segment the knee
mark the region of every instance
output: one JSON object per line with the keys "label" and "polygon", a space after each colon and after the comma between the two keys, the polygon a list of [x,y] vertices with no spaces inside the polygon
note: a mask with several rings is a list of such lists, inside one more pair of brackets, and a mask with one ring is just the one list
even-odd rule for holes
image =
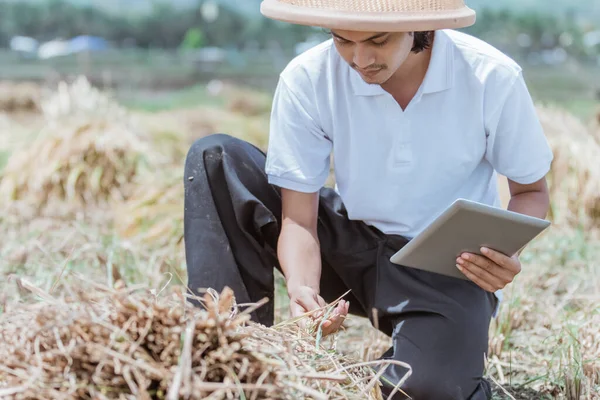
{"label": "knee", "polygon": [[464,383],[459,380],[453,378],[449,379],[445,379],[441,377],[434,377],[432,376],[430,380],[423,382],[418,385],[408,385],[404,390],[414,399],[425,399],[448,400],[466,400],[470,398],[473,390],[464,387]]}
{"label": "knee", "polygon": [[[383,398],[387,400],[407,400],[407,394],[408,398],[418,400],[427,400],[431,399],[440,400],[465,400],[473,398],[473,389],[462,387],[460,381],[453,379],[445,379],[441,377],[432,376],[428,379],[410,380],[392,395],[394,388],[390,383],[384,383],[382,390]],[[483,399],[486,397],[477,397]]]}
{"label": "knee", "polygon": [[187,155],[187,161],[199,158],[204,158],[208,155],[216,155],[221,154],[239,140],[227,134],[219,133],[215,133],[196,140],[191,146]]}
{"label": "knee", "polygon": [[196,140],[192,145],[188,151],[185,162],[185,167],[186,173],[196,173],[205,168],[208,164],[213,165],[221,163],[225,154],[236,158],[243,157],[244,141],[227,134],[220,133],[216,133]]}
{"label": "knee", "polygon": [[[402,391],[409,395],[413,399],[417,400],[424,399],[448,400],[487,399],[484,393],[480,393],[482,385],[482,378],[475,378],[459,371],[460,365],[455,369],[445,371],[441,371],[439,366],[432,365],[429,370],[413,371],[413,374],[402,387]],[[398,395],[392,399],[405,399],[405,397]],[[387,393],[391,393],[392,388],[389,389]],[[479,394],[484,394],[484,397],[480,397]]]}
{"label": "knee", "polygon": [[[483,355],[480,363],[478,359],[472,359],[466,353],[452,350],[436,349],[432,352],[422,352],[412,353],[410,348],[405,347],[398,353],[384,358],[392,358],[400,361],[409,354],[406,362],[410,367],[394,364],[389,365],[383,376],[384,398],[392,400],[406,399],[402,393],[408,394],[414,400],[426,399],[447,400],[488,399],[483,391]],[[394,388],[393,384],[404,381],[400,392],[391,397],[389,396]]]}

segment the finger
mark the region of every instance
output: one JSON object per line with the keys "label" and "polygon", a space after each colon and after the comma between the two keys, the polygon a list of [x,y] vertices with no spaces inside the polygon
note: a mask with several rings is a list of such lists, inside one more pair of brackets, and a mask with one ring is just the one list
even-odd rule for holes
{"label": "finger", "polygon": [[512,257],[510,257],[500,252],[485,247],[481,247],[481,251],[485,257],[486,257],[497,264],[513,272],[520,273],[520,266],[518,262]]}
{"label": "finger", "polygon": [[495,288],[501,288],[505,286],[507,282],[503,279],[495,275],[492,271],[497,270],[501,270],[501,268],[496,266],[489,267],[483,268],[476,264],[468,261],[463,261],[460,265],[467,269],[478,277],[491,285]]}
{"label": "finger", "polygon": [[[290,312],[291,318],[296,318],[302,316],[306,312],[303,307],[298,304],[294,303],[290,303]],[[301,318],[295,322],[299,326],[305,330],[308,326],[308,319],[306,318]]]}
{"label": "finger", "polygon": [[326,336],[335,332],[339,330],[343,323],[347,314],[348,302],[341,300],[331,314],[328,319],[321,324],[322,334]]}
{"label": "finger", "polygon": [[330,318],[327,322],[329,323],[324,323],[322,326],[322,333],[325,337],[326,336],[333,333],[338,331],[340,328],[345,318],[344,316],[336,315],[337,316]]}
{"label": "finger", "polygon": [[504,287],[507,282],[506,282],[482,268],[470,262],[466,261],[463,261],[457,265],[462,265],[463,269],[467,270],[474,275],[478,277],[480,280],[485,282],[489,285],[496,290]]}
{"label": "finger", "polygon": [[328,305],[327,304],[325,300],[320,296],[318,296],[317,295],[316,300],[318,303],[320,307],[324,307]]}
{"label": "finger", "polygon": [[460,259],[468,261],[477,265],[484,269],[488,270],[492,270],[493,268],[497,266],[492,260],[486,257],[476,254],[468,253],[464,253],[458,258],[460,263]]}
{"label": "finger", "polygon": [[294,299],[295,302],[304,308],[305,312],[313,311],[313,310],[321,308],[321,307],[317,301],[317,298],[314,297],[309,295],[305,295],[303,296],[299,296],[298,298]]}
{"label": "finger", "polygon": [[347,301],[343,301],[339,303],[335,311],[335,314],[339,316],[345,317],[347,315],[349,307],[349,303]]}
{"label": "finger", "polygon": [[506,255],[494,250],[484,247],[483,246],[480,250],[486,257],[490,259],[494,262],[502,266],[504,266],[505,263],[507,258],[510,259],[510,257],[506,256]]}
{"label": "finger", "polygon": [[306,313],[306,310],[301,305],[294,302],[290,303],[290,313],[292,318],[295,318],[300,316]]}
{"label": "finger", "polygon": [[469,263],[473,264],[495,276],[500,280],[506,283],[511,282],[514,275],[514,273],[497,264],[493,261],[487,257],[469,253],[465,253],[458,258],[457,262],[462,265],[465,265],[465,263]]}
{"label": "finger", "polygon": [[347,302],[343,300],[339,302],[336,308],[336,311],[338,315],[343,315],[347,314]]}
{"label": "finger", "polygon": [[326,302],[319,296],[319,303],[323,303],[323,310],[315,314],[314,317],[317,318],[326,317],[329,308],[329,318],[337,314],[346,314],[346,301],[341,300],[334,306],[328,306]]}
{"label": "finger", "polygon": [[483,289],[489,292],[495,292],[496,290],[490,285],[486,282],[480,279],[479,277],[460,265],[456,264],[457,268],[466,276],[472,281],[475,283]]}
{"label": "finger", "polygon": [[340,302],[334,308],[330,309],[329,313],[325,312],[323,316],[324,318],[326,317],[325,321],[327,321],[322,324],[328,324],[323,326],[329,326],[331,321],[335,321],[336,320],[338,316],[346,314],[345,313],[345,308],[344,303]]}
{"label": "finger", "polygon": [[315,297],[315,301],[317,302],[318,306],[321,310],[316,312],[311,316],[314,318],[320,318],[324,316],[326,314],[327,310],[327,303],[321,296],[317,295]]}

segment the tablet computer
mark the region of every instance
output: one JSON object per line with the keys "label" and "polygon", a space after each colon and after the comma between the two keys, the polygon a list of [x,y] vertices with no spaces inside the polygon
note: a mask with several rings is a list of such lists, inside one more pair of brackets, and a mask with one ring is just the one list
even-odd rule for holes
{"label": "tablet computer", "polygon": [[487,247],[507,255],[513,255],[524,247],[550,225],[550,221],[463,199],[458,199],[420,233],[400,250],[391,257],[390,261],[395,264],[424,270],[462,279],[469,280],[456,266],[456,258],[465,251],[475,254],[481,254],[480,247]]}

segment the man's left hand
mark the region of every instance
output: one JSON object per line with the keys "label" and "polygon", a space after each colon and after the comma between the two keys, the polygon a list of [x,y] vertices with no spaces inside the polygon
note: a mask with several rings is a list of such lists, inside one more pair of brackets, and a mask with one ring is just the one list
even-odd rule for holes
{"label": "man's left hand", "polygon": [[482,248],[481,251],[483,255],[479,255],[470,253],[463,253],[457,259],[457,268],[470,279],[483,289],[490,292],[494,292],[503,288],[514,280],[515,276],[521,272],[521,264],[517,253],[511,257],[490,249]]}

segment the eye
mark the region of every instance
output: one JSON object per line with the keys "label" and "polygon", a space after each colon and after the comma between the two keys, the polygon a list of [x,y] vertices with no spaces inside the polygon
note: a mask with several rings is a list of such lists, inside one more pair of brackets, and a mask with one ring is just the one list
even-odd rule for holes
{"label": "eye", "polygon": [[376,43],[377,42],[372,42],[375,46],[379,47],[383,47],[384,46],[389,42],[389,38],[385,39],[384,41]]}
{"label": "eye", "polygon": [[335,37],[335,41],[336,40],[338,44],[343,45],[347,45],[351,43],[350,41],[337,37]]}

